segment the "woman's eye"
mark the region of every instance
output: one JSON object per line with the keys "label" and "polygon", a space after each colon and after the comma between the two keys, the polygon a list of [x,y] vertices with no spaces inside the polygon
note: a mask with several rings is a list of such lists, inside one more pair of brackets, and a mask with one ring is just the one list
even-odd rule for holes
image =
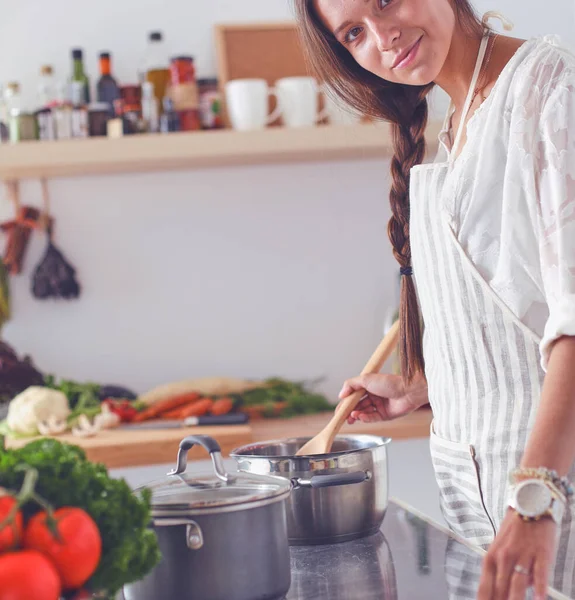
{"label": "woman's eye", "polygon": [[355,41],[361,33],[363,28],[359,27],[355,27],[348,31],[346,35],[345,40],[346,43],[351,43]]}
{"label": "woman's eye", "polygon": [[392,1],[393,0],[379,0],[380,7],[383,8],[384,8],[389,5]]}

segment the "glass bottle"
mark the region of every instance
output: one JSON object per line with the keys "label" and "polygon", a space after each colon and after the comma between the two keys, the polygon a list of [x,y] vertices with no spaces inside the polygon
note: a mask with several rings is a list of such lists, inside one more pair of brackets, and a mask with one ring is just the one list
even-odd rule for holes
{"label": "glass bottle", "polygon": [[53,69],[51,65],[43,65],[40,70],[40,75],[38,87],[38,109],[48,108],[52,108],[56,103],[57,92]]}
{"label": "glass bottle", "polygon": [[57,92],[53,72],[53,68],[49,65],[43,65],[40,70],[40,77],[38,87],[38,101],[37,99],[38,108],[35,114],[38,127],[38,136],[40,140],[52,140],[56,139],[56,128],[54,110],[57,103]]}
{"label": "glass bottle", "polygon": [[5,98],[5,92],[4,88],[0,84],[0,143],[5,143],[9,141],[8,118],[8,113],[7,106]]}
{"label": "glass bottle", "polygon": [[153,84],[155,94],[160,110],[170,82],[169,55],[162,33],[159,31],[152,31],[148,37],[148,42],[143,62],[141,78],[141,83],[147,81]]}
{"label": "glass bottle", "polygon": [[7,117],[7,123],[9,134],[9,140],[13,143],[19,141],[19,117],[22,110],[22,102],[20,86],[19,82],[11,82],[6,85],[5,98]]}
{"label": "glass bottle", "polygon": [[155,95],[153,84],[147,81],[142,84],[142,116],[144,123],[145,131],[149,133],[155,133],[159,131],[159,108],[157,99]]}
{"label": "glass bottle", "polygon": [[120,89],[115,79],[111,73],[111,55],[107,52],[102,52],[99,56],[100,74],[100,78],[97,84],[97,99],[99,103],[105,103],[109,105],[109,111],[110,117],[115,117],[114,105],[115,101],[120,97]]}
{"label": "glass bottle", "polygon": [[75,81],[71,83],[71,99],[72,111],[71,115],[72,123],[72,137],[77,138],[84,138],[88,137],[88,110],[84,100],[84,87],[82,83],[83,82]]}
{"label": "glass bottle", "polygon": [[83,86],[83,104],[86,105],[90,103],[90,86],[89,79],[84,69],[83,58],[83,51],[80,49],[72,49],[73,68],[71,80],[73,82],[80,82]]}
{"label": "glass bottle", "polygon": [[[69,87],[64,83],[60,83],[56,85],[57,94],[56,105],[53,111],[55,120],[56,138],[59,140],[70,139],[72,136],[72,105],[69,96]],[[80,95],[82,95],[83,88],[81,83],[79,83],[80,89]]]}
{"label": "glass bottle", "polygon": [[160,129],[162,133],[167,133],[180,131],[180,121],[179,116],[174,107],[172,99],[166,96],[163,103],[163,113],[160,118]]}

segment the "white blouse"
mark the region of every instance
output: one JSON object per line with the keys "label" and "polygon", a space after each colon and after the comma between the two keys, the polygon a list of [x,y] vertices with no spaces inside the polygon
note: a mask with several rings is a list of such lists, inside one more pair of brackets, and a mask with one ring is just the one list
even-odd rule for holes
{"label": "white blouse", "polygon": [[[467,125],[467,141],[455,163],[445,196],[452,227],[466,252],[488,284],[519,320],[540,338],[541,365],[546,369],[552,342],[562,335],[575,335],[575,56],[561,46],[555,36],[532,38],[523,44],[505,67],[488,97],[472,116]],[[445,128],[439,135],[440,147],[436,162],[445,162],[449,159],[450,135]]]}

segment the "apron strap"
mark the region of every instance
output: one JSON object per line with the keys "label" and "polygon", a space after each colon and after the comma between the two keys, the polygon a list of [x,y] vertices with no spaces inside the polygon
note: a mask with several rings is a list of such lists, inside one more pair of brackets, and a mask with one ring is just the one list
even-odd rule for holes
{"label": "apron strap", "polygon": [[[471,108],[471,104],[475,90],[484,60],[490,35],[490,31],[487,25],[489,20],[493,18],[499,19],[502,23],[505,30],[509,31],[513,29],[513,24],[503,15],[499,12],[495,11],[488,11],[483,15],[482,22],[485,29],[471,82],[463,109],[457,133],[450,152],[449,160],[450,166],[452,166],[460,144],[467,116]],[[444,123],[443,130],[447,129],[455,107],[451,100]]]}
{"label": "apron strap", "polygon": [[490,35],[489,30],[486,30],[483,37],[480,48],[475,67],[465,103],[462,112],[458,129],[450,154],[450,163],[453,163],[454,158],[457,154],[458,149],[461,142],[463,132],[466,122],[466,118],[469,112],[481,70],[484,60]]}

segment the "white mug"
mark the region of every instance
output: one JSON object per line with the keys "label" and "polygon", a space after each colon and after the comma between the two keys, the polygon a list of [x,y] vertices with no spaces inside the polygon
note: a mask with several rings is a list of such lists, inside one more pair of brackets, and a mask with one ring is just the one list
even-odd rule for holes
{"label": "white mug", "polygon": [[227,108],[228,114],[233,128],[240,131],[255,130],[263,129],[278,118],[282,112],[278,101],[278,106],[269,116],[269,95],[275,95],[274,89],[270,90],[266,80],[262,79],[236,79],[226,83],[225,87]]}
{"label": "white mug", "polygon": [[276,81],[275,88],[284,125],[288,127],[300,127],[313,126],[326,117],[327,113],[326,111],[319,112],[319,102],[321,89],[313,77],[287,77]]}

